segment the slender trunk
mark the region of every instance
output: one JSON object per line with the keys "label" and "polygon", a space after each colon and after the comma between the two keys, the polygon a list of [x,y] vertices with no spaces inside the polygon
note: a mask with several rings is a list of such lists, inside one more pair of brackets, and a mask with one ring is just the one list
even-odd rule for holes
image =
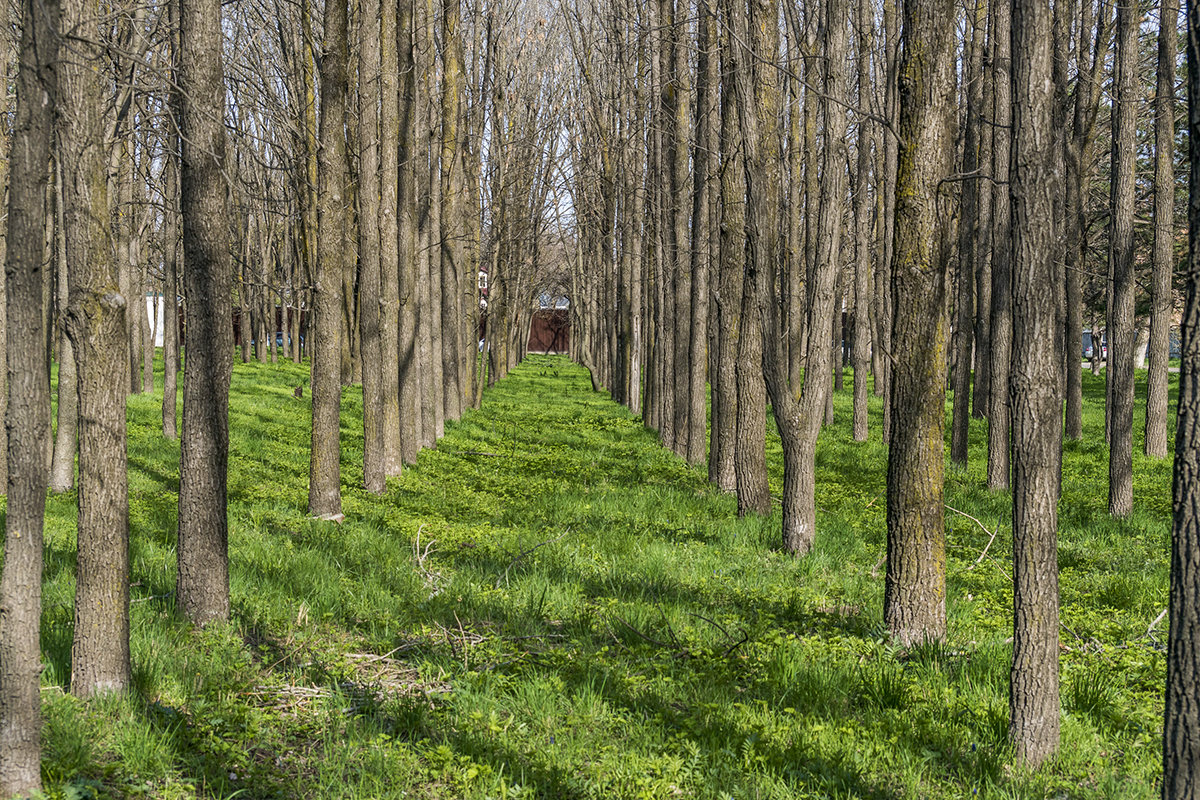
{"label": "slender trunk", "polygon": [[949,0],[904,0],[903,53],[899,74],[900,96],[910,99],[900,107],[896,213],[892,281],[895,316],[892,342],[896,358],[890,399],[893,419],[889,438],[887,527],[888,535],[884,620],[892,637],[903,644],[942,639],[946,634],[944,501],[944,437],[946,374],[945,247],[939,247],[937,197],[939,183],[949,172],[952,151],[950,115],[953,104],[953,3]]}
{"label": "slender trunk", "polygon": [[364,437],[363,456],[364,487],[371,493],[380,494],[385,490],[386,452],[384,404],[385,396],[382,330],[381,221],[381,195],[380,166],[381,151],[395,148],[380,146],[379,104],[381,100],[381,37],[379,25],[380,0],[363,0],[359,12],[358,29],[359,77],[359,136],[358,239],[360,276],[358,317],[362,359],[363,433]]}
{"label": "slender trunk", "polygon": [[[0,701],[0,797],[41,795],[41,718],[40,677],[42,670],[40,637],[43,531],[47,475],[43,455],[50,436],[50,386],[42,346],[44,334],[41,268],[44,262],[45,195],[55,110],[55,65],[58,46],[59,3],[25,0],[20,5],[21,21],[16,106],[8,181],[9,195],[5,256],[6,263],[5,298],[8,354],[4,367],[7,426],[4,457],[7,500],[3,565],[0,579]],[[9,71],[6,46],[5,73]]]}
{"label": "slender trunk", "polygon": [[1111,391],[1109,486],[1109,511],[1113,516],[1123,517],[1132,513],[1133,497],[1132,474],[1132,423],[1134,399],[1135,331],[1134,305],[1136,286],[1133,233],[1135,186],[1136,87],[1137,37],[1141,16],[1137,9],[1127,4],[1117,4],[1117,10],[1112,137],[1110,266],[1112,278],[1111,321],[1108,330],[1110,353],[1108,374]]}
{"label": "slender trunk", "polygon": [[343,275],[343,244],[346,228],[346,142],[343,130],[344,125],[347,82],[346,61],[347,9],[344,0],[331,0],[325,5],[325,40],[321,62],[321,107],[318,192],[318,262],[315,281],[314,322],[316,328],[311,370],[312,406],[312,435],[310,455],[309,513],[318,517],[333,517],[341,514],[339,433],[343,350],[341,342],[343,325],[341,290]]}
{"label": "slender trunk", "polygon": [[[1009,389],[1012,331],[1011,301],[1011,213],[1008,186],[995,186],[993,192],[992,225],[993,246],[990,336],[990,361],[987,484],[989,489],[1008,489],[1010,482],[1011,421]],[[992,8],[993,44],[993,120],[993,175],[1008,175],[1011,149],[1011,67],[1010,42],[1011,0],[994,0]]]}
{"label": "slender trunk", "polygon": [[[74,487],[77,446],[78,400],[78,382],[73,348],[65,330],[65,315],[60,314],[60,329],[55,339],[59,342],[56,427],[50,473],[50,490],[58,494],[69,491]],[[56,212],[57,220],[55,235],[56,302],[60,309],[67,309],[69,305],[68,267],[66,250],[67,246],[64,226],[63,189],[61,168],[55,167]]]}
{"label": "slender trunk", "polygon": [[1010,676],[1010,735],[1018,761],[1036,768],[1058,749],[1060,713],[1058,669],[1059,630],[1058,611],[1057,506],[1061,474],[1062,392],[1059,338],[1047,332],[1059,329],[1056,304],[1046,302],[1059,283],[1059,267],[1055,257],[1055,202],[1060,190],[1059,141],[1052,123],[1054,88],[1051,78],[1051,14],[1049,0],[1014,0],[1012,22],[1013,86],[1013,159],[1009,174],[1013,220],[1013,548],[1014,611],[1013,665]]}
{"label": "slender trunk", "polygon": [[1182,326],[1182,345],[1173,488],[1174,510],[1172,531],[1166,685],[1163,736],[1163,767],[1162,796],[1164,800],[1184,800],[1200,795],[1200,605],[1200,4],[1187,4],[1187,114],[1189,179],[1188,184],[1188,254],[1186,264],[1186,298]]}
{"label": "slender trunk", "polygon": [[96,64],[103,58],[99,34],[100,6],[93,0],[70,0],[63,4],[63,28],[77,34],[71,58],[58,64],[57,132],[63,170],[65,224],[70,285],[70,306],[67,312],[67,331],[75,351],[79,385],[79,440],[78,549],[71,689],[78,697],[123,690],[130,686],[128,505],[125,406],[130,381],[129,336],[127,323],[128,299],[119,293],[118,270],[110,240],[107,159],[100,133],[103,129],[102,89]]}
{"label": "slender trunk", "polygon": [[1155,154],[1154,231],[1148,382],[1144,449],[1147,456],[1164,459],[1168,453],[1168,433],[1167,428],[1169,339],[1172,305],[1172,281],[1174,270],[1174,135],[1174,89],[1179,10],[1177,0],[1163,0],[1160,5],[1160,26],[1158,42],[1157,84],[1155,102]]}

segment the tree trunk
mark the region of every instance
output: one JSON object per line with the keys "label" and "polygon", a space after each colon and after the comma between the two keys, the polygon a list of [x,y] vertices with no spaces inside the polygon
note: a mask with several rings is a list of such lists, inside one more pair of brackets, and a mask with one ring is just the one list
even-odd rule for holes
{"label": "tree trunk", "polygon": [[[73,348],[65,330],[65,315],[60,314],[59,330],[56,337],[58,344],[57,420],[50,473],[50,490],[56,493],[71,491],[75,482],[75,465],[78,446],[77,437],[78,411],[78,382]],[[63,202],[64,195],[61,168],[55,167],[55,209],[57,220],[54,240],[56,248],[55,268],[57,273],[56,286],[56,301],[60,310],[69,308],[69,289]]]}
{"label": "tree trunk", "polygon": [[463,270],[465,263],[465,232],[463,206],[465,191],[461,129],[463,125],[465,81],[460,23],[460,0],[442,0],[442,28],[443,62],[440,147],[441,155],[441,224],[440,249],[442,334],[441,339],[442,381],[442,399],[445,419],[454,420],[461,418],[464,398],[464,376],[460,374],[460,328],[463,311],[461,307]]}
{"label": "tree trunk", "polygon": [[[1012,333],[1011,298],[1011,213],[1008,187],[1000,185],[993,188],[992,227],[992,285],[989,354],[990,362],[987,485],[990,490],[1007,489],[1010,484],[1011,420],[1009,390]],[[992,7],[993,46],[993,176],[1005,176],[1009,171],[1011,144],[1011,0],[995,0]]]}
{"label": "tree trunk", "polygon": [[1057,307],[1046,299],[1053,296],[1059,281],[1055,252],[1055,202],[1061,183],[1058,140],[1051,120],[1055,86],[1051,80],[1051,13],[1049,0],[1014,0],[1012,19],[1013,89],[1013,159],[1009,174],[1013,222],[1013,542],[1014,618],[1013,665],[1010,676],[1010,733],[1017,761],[1036,768],[1058,749],[1059,734],[1057,505],[1061,475],[1062,389]]}
{"label": "tree trunk", "polygon": [[314,306],[315,337],[311,370],[312,406],[312,436],[310,458],[309,513],[318,517],[332,517],[341,514],[339,434],[342,360],[342,315],[340,291],[343,277],[343,244],[346,228],[346,142],[343,130],[344,126],[347,80],[346,56],[347,8],[344,0],[330,0],[326,5],[324,25],[325,39],[321,69],[320,147],[318,157],[318,254]]}
{"label": "tree trunk", "polygon": [[41,728],[40,676],[42,671],[40,633],[43,556],[43,527],[47,478],[44,454],[50,435],[50,386],[43,350],[44,331],[41,270],[44,262],[45,195],[55,110],[52,98],[56,97],[54,71],[58,47],[58,2],[21,2],[21,26],[16,104],[8,185],[9,192],[5,279],[8,354],[6,370],[6,482],[7,502],[3,566],[0,580],[0,702],[0,797],[41,795]]}
{"label": "tree trunk", "polygon": [[[968,456],[972,375],[972,356],[974,348],[975,296],[979,230],[979,194],[989,190],[978,177],[966,179],[962,188],[962,212],[959,224],[958,286],[955,305],[956,315],[955,337],[957,366],[954,374],[951,446],[951,462],[962,467],[967,466]],[[964,134],[962,173],[969,176],[977,172],[980,165],[979,133],[982,122],[983,84],[983,52],[985,43],[987,6],[983,0],[975,0],[971,21],[972,31],[967,54],[967,116]]]}
{"label": "tree trunk", "polygon": [[1186,265],[1186,298],[1182,326],[1182,353],[1175,449],[1167,663],[1163,741],[1163,776],[1162,797],[1166,800],[1186,800],[1200,796],[1200,4],[1187,4],[1187,122],[1189,149],[1188,253]]}
{"label": "tree trunk", "polygon": [[[182,145],[181,200],[186,305],[184,386],[180,468],[177,603],[188,620],[197,625],[229,619],[227,488],[228,446],[228,396],[232,370],[231,263],[228,236],[228,196],[225,172],[224,88],[222,65],[221,7],[219,0],[180,0],[180,92],[182,99],[180,130]],[[274,340],[275,326],[272,318],[268,334]]]}
{"label": "tree trunk", "polygon": [[[852,425],[854,441],[863,442],[868,438],[868,376],[871,346],[870,322],[872,318],[871,309],[871,237],[869,185],[874,137],[874,124],[865,113],[858,113],[857,166],[854,195],[854,209],[855,231],[853,365],[853,414]],[[870,108],[870,55],[872,44],[873,11],[868,0],[859,0],[856,13],[857,45],[857,101],[860,109]]]}
{"label": "tree trunk", "polygon": [[63,172],[65,221],[70,289],[67,329],[75,352],[79,385],[79,443],[78,546],[71,690],[80,697],[125,689],[130,685],[128,508],[125,406],[129,385],[128,299],[118,290],[118,269],[110,240],[107,163],[103,140],[102,89],[97,65],[103,57],[99,34],[100,6],[93,0],[70,0],[63,4],[63,28],[76,34],[72,58],[58,64],[58,138]]}
{"label": "tree trunk", "polygon": [[888,537],[884,619],[892,638],[906,645],[946,636],[944,507],[943,499],[946,368],[945,251],[938,246],[937,197],[939,183],[948,173],[953,148],[950,140],[954,53],[952,0],[907,0],[903,3],[902,58],[899,75],[900,106],[895,245],[892,265],[894,373],[891,394],[892,422],[889,439],[887,527]]}
{"label": "tree trunk", "polygon": [[1134,305],[1136,286],[1133,231],[1135,188],[1135,143],[1137,118],[1137,35],[1141,17],[1137,9],[1125,4],[1118,4],[1113,85],[1110,263],[1112,279],[1111,320],[1108,330],[1109,349],[1108,374],[1111,391],[1109,484],[1109,513],[1123,518],[1132,512],[1132,424],[1134,397],[1135,335]]}
{"label": "tree trunk", "polygon": [[707,8],[701,12],[698,28],[697,108],[694,156],[694,200],[692,217],[691,306],[689,358],[687,461],[695,465],[704,464],[706,456],[707,412],[706,403],[707,389],[706,380],[711,262],[715,261],[712,249],[711,212],[719,166],[712,155],[718,152],[717,127],[718,123],[719,55],[716,49],[716,8]]}
{"label": "tree trunk", "polygon": [[1151,308],[1148,377],[1144,450],[1147,456],[1164,459],[1168,453],[1168,383],[1169,337],[1172,307],[1172,281],[1174,270],[1174,135],[1174,88],[1178,31],[1178,0],[1161,0],[1160,11],[1155,119],[1154,242],[1151,288]]}
{"label": "tree trunk", "polygon": [[362,359],[362,383],[364,442],[363,454],[364,486],[370,493],[381,494],[385,488],[386,442],[384,432],[384,367],[382,333],[382,314],[380,165],[381,151],[394,148],[380,146],[379,104],[381,100],[381,36],[379,26],[380,0],[363,0],[359,13],[358,25],[359,79],[359,189],[358,238],[360,279],[359,322]]}

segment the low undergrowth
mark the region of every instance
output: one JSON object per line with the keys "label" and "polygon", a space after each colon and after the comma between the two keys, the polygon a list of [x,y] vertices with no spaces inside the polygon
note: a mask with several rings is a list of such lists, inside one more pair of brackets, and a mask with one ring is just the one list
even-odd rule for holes
{"label": "low undergrowth", "polygon": [[[798,561],[778,550],[779,519],[737,519],[735,502],[658,445],[635,417],[590,390],[585,372],[557,357],[532,357],[496,388],[378,498],[361,491],[361,399],[357,389],[345,392],[342,437],[345,522],[339,525],[306,518],[309,399],[292,395],[306,373],[292,365],[238,365],[231,398],[230,543],[233,621],[198,631],[181,623],[173,605],[178,447],[157,432],[161,395],[132,397],[129,411],[135,691],[86,704],[67,695],[74,561],[74,496],[52,498],[48,523],[44,634],[45,776],[52,796],[190,798],[963,798],[1152,798],[1158,780],[1169,537],[1170,465],[1135,457],[1136,512],[1127,522],[1108,519],[1101,385],[1085,374],[1088,408],[1084,440],[1065,449],[1061,543],[1063,745],[1059,757],[1035,775],[1013,769],[1005,741],[1011,626],[1009,495],[982,490],[986,427],[973,422],[971,466],[948,472],[948,641],[907,651],[890,645],[882,630],[886,452],[879,440],[879,401],[873,398],[870,443],[850,441],[850,388],[836,397],[837,423],[823,432],[818,457],[818,541],[811,555]],[[782,483],[778,444],[769,443],[773,489]]]}

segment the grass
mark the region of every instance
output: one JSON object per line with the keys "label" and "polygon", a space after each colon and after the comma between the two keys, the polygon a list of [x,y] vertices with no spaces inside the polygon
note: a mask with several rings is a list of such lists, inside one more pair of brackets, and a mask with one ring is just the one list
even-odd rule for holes
{"label": "grass", "polygon": [[[907,652],[888,643],[882,628],[886,452],[878,438],[880,407],[873,398],[871,442],[854,444],[850,435],[850,385],[836,397],[837,422],[823,433],[817,459],[818,539],[812,554],[798,561],[777,550],[779,519],[737,519],[735,502],[660,447],[634,416],[588,389],[587,375],[560,357],[532,357],[495,388],[378,498],[361,491],[361,395],[353,388],[343,396],[343,525],[306,518],[309,400],[291,392],[307,375],[295,365],[237,365],[231,399],[230,544],[233,620],[226,626],[194,631],[181,622],[173,606],[178,447],[158,434],[160,395],[134,396],[129,406],[134,692],[85,704],[67,695],[73,594],[74,496],[52,497],[48,517],[44,634],[45,775],[51,797],[260,798],[1041,798],[1152,798],[1158,781],[1165,623],[1148,632],[1167,599],[1170,464],[1135,456],[1135,514],[1126,522],[1108,519],[1101,384],[1085,373],[1085,438],[1065,448],[1061,540],[1063,746],[1059,756],[1036,775],[1013,769],[1006,739],[1011,623],[1009,496],[982,490],[986,429],[973,422],[970,467],[947,473],[947,514],[949,640]],[[768,442],[772,488],[782,483],[778,442]]]}

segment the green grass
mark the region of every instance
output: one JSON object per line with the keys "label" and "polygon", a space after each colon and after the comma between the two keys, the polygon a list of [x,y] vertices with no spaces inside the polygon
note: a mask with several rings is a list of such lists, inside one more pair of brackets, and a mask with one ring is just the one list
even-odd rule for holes
{"label": "green grass", "polygon": [[[44,633],[45,778],[56,797],[770,798],[1154,797],[1159,764],[1165,623],[1146,633],[1166,602],[1171,466],[1135,456],[1135,514],[1124,523],[1108,519],[1101,385],[1085,373],[1085,438],[1065,448],[1061,541],[1063,747],[1060,756],[1034,776],[1012,769],[1006,738],[1011,623],[1009,496],[982,490],[986,426],[973,422],[970,467],[947,473],[947,503],[967,515],[947,514],[949,640],[907,652],[888,643],[882,627],[886,452],[878,438],[880,407],[872,398],[872,441],[856,445],[850,438],[850,385],[836,397],[837,423],[823,433],[817,460],[818,541],[809,557],[797,561],[778,550],[779,518],[737,520],[735,502],[660,447],[634,416],[588,389],[587,375],[564,359],[535,356],[512,373],[379,498],[361,491],[361,395],[345,392],[342,434],[345,523],[318,522],[305,517],[309,402],[291,394],[307,373],[292,365],[237,365],[231,399],[230,543],[233,620],[228,626],[196,631],[181,623],[172,604],[178,448],[157,433],[161,395],[129,399],[134,692],[85,704],[67,696],[72,613],[74,497],[51,498],[48,522]],[[769,441],[772,487],[782,483],[778,442]]]}

